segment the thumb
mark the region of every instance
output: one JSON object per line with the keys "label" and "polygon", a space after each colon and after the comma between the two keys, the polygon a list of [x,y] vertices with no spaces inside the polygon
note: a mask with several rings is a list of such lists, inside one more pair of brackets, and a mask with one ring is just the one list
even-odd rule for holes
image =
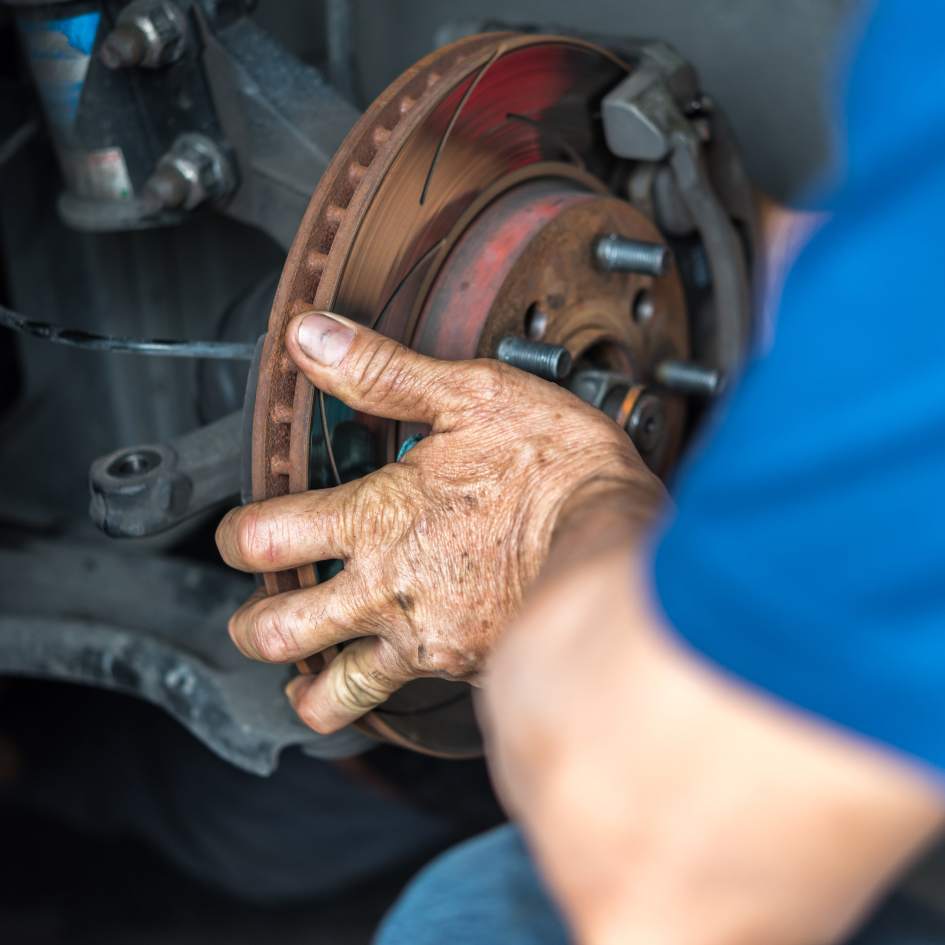
{"label": "thumb", "polygon": [[355,410],[384,418],[430,424],[460,406],[462,384],[457,384],[457,372],[467,369],[461,362],[446,362],[422,355],[377,332],[343,317],[328,312],[312,312],[297,317],[287,327],[285,341],[287,351],[300,369],[316,387],[338,398]]}

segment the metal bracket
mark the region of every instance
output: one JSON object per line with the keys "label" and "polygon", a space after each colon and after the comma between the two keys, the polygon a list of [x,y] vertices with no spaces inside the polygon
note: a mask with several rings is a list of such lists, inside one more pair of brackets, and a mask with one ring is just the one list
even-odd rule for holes
{"label": "metal bracket", "polygon": [[322,174],[360,113],[339,95],[317,70],[300,62],[249,20],[243,17],[216,32],[196,7],[194,13],[203,46],[202,62],[219,123],[237,159],[240,175],[240,187],[221,209],[229,215],[267,231],[285,249],[290,246],[310,198]]}
{"label": "metal bracket", "polygon": [[293,671],[287,666],[260,664],[244,658],[233,648],[225,629],[229,614],[251,594],[253,580],[217,566],[146,554],[131,554],[95,543],[25,541],[18,537],[16,547],[0,547],[0,674],[54,678],[128,693],[162,707],[219,755],[244,770],[265,776],[275,770],[281,750],[293,745],[318,758],[339,758],[361,753],[375,742],[353,728],[321,737],[299,721],[282,692]]}
{"label": "metal bracket", "polygon": [[205,427],[195,430],[167,443],[153,443],[120,449],[94,461],[90,469],[90,515],[95,524],[111,537],[140,537],[160,533],[199,513],[241,493],[243,411],[237,411]]}
{"label": "metal bracket", "polygon": [[[704,246],[714,294],[715,347],[708,359],[727,375],[737,370],[747,353],[752,319],[751,289],[746,249],[725,207],[717,195],[704,156],[704,138],[711,141],[716,115],[697,95],[696,78],[691,66],[665,43],[654,43],[641,47],[637,68],[602,100],[602,118],[607,145],[614,154],[627,160],[663,163],[669,168],[680,203],[686,210]],[[696,117],[692,121],[685,112],[687,98]],[[729,149],[728,160],[739,162],[733,148]]]}

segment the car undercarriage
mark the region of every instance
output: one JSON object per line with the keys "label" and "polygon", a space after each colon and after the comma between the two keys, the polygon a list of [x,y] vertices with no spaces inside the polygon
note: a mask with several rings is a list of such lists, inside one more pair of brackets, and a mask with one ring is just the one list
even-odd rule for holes
{"label": "car undercarriage", "polygon": [[[251,663],[234,650],[225,630],[228,616],[259,586],[271,593],[310,585],[339,571],[340,561],[249,578],[226,569],[212,546],[215,524],[231,505],[345,483],[401,458],[427,432],[423,427],[358,414],[300,377],[284,346],[288,321],[309,309],[338,312],[439,359],[494,358],[566,387],[622,426],[651,468],[668,481],[750,348],[765,338],[763,214],[773,201],[789,203],[826,167],[832,147],[820,90],[851,3],[684,3],[494,3],[244,2],[240,0],[0,0],[0,760],[0,800],[26,775],[42,817],[53,817],[63,791],[101,804],[154,763],[162,785],[196,796],[229,782],[241,800],[268,791],[256,827],[274,838],[293,832],[292,803],[311,776],[331,831],[310,815],[297,824],[326,855],[383,833],[377,824],[416,815],[416,844],[401,852],[377,848],[375,865],[259,894],[259,902],[334,901],[394,865],[414,864],[433,850],[501,818],[485,777],[470,686],[433,678],[413,682],[357,724],[327,737],[302,725],[282,693],[293,674],[318,670],[319,656],[297,667]],[[214,859],[169,839],[185,822],[213,820],[208,806],[189,802],[177,820],[139,807],[115,819],[180,867],[243,899],[262,873],[240,869],[239,850]],[[364,785],[400,799],[403,807],[356,807]],[[269,940],[250,918],[227,941]],[[64,818],[87,831],[92,801]],[[238,804],[218,828],[254,819]],[[30,941],[107,941],[49,937],[41,927]]]}

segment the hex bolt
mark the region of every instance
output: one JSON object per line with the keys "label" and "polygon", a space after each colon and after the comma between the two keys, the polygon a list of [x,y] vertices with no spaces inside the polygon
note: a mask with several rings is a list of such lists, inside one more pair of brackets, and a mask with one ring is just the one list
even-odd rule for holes
{"label": "hex bolt", "polygon": [[142,31],[132,24],[121,24],[111,31],[106,37],[99,50],[99,57],[106,67],[112,70],[132,67],[141,63],[145,57],[147,50],[147,38]]}
{"label": "hex bolt", "polygon": [[160,68],[178,60],[183,54],[187,44],[187,19],[181,8],[171,0],[132,0],[118,15],[114,29],[106,36],[99,50],[99,58],[110,70],[137,67],[152,69]]}
{"label": "hex bolt", "polygon": [[160,158],[154,172],[142,187],[142,198],[156,209],[176,210],[191,210],[208,200],[217,200],[229,194],[235,185],[235,175],[229,159],[219,144],[205,135],[189,132],[178,136],[169,151]]}
{"label": "hex bolt", "polygon": [[710,397],[720,394],[724,387],[724,377],[718,370],[707,368],[692,362],[665,360],[656,365],[654,377],[661,386],[677,393]]}
{"label": "hex bolt", "polygon": [[606,272],[633,273],[654,276],[664,275],[670,264],[671,254],[668,248],[660,244],[630,239],[614,234],[598,237],[593,246],[594,258],[598,268]]}
{"label": "hex bolt", "polygon": [[144,190],[144,196],[160,208],[175,209],[184,205],[190,192],[191,184],[187,177],[176,167],[165,165],[157,169],[146,182]]}
{"label": "hex bolt", "polygon": [[498,360],[548,380],[557,381],[563,380],[571,372],[572,358],[567,349],[562,346],[510,336],[502,337],[498,345],[496,355]]}

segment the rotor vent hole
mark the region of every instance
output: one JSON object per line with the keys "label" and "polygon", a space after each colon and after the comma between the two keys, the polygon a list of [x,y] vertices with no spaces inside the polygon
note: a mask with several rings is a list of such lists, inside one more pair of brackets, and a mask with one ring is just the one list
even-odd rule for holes
{"label": "rotor vent hole", "polygon": [[159,454],[152,450],[136,450],[124,454],[116,458],[108,468],[108,473],[113,476],[121,478],[129,478],[145,474],[156,468],[162,462]]}
{"label": "rotor vent hole", "polygon": [[530,340],[537,341],[542,339],[545,335],[547,330],[549,319],[547,313],[540,307],[538,303],[533,303],[529,308],[526,313],[524,324],[525,336]]}

